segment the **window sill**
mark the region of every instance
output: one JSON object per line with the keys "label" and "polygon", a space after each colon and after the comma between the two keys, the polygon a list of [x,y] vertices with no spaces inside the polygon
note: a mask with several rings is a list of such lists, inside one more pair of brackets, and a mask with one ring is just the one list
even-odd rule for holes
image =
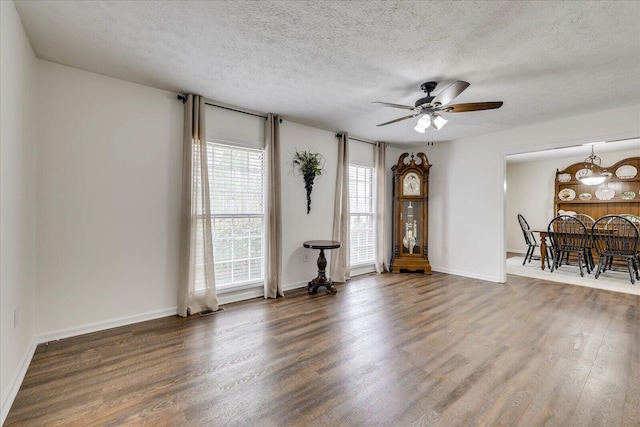
{"label": "window sill", "polygon": [[254,283],[245,284],[238,286],[230,287],[217,290],[217,294],[219,305],[227,304],[248,299],[260,297],[264,297],[264,286],[263,282],[252,282]]}
{"label": "window sill", "polygon": [[350,267],[351,277],[369,273],[376,272],[374,263],[366,263],[368,264],[363,264],[353,265]]}
{"label": "window sill", "polygon": [[255,288],[263,288],[264,284],[263,279],[258,281],[252,281],[240,283],[241,284],[230,285],[219,288],[216,289],[217,293],[218,294],[231,293],[235,291],[250,289]]}

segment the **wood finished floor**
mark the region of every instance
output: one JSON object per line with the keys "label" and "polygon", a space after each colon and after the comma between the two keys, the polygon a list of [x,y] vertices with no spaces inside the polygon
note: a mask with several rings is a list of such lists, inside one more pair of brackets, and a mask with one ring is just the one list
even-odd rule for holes
{"label": "wood finished floor", "polygon": [[438,273],[428,276],[403,274],[361,277],[339,286],[337,295],[307,295],[305,290],[290,291],[283,300],[258,299],[227,305],[225,311],[209,317],[170,317],[55,342],[39,346],[5,424],[9,426],[111,426],[116,425],[183,426],[543,426],[639,426],[640,418],[640,297],[508,275],[508,284],[498,284]]}

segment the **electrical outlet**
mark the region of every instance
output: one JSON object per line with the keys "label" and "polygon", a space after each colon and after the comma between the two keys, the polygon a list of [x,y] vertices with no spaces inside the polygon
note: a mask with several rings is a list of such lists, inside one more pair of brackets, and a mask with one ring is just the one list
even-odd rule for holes
{"label": "electrical outlet", "polygon": [[304,255],[303,253],[303,262],[308,262],[309,260],[309,255],[305,253]]}
{"label": "electrical outlet", "polygon": [[449,249],[446,245],[444,248],[444,253],[445,255],[449,253]]}
{"label": "electrical outlet", "polygon": [[14,328],[16,328],[18,327],[19,319],[19,311],[17,307],[14,310]]}

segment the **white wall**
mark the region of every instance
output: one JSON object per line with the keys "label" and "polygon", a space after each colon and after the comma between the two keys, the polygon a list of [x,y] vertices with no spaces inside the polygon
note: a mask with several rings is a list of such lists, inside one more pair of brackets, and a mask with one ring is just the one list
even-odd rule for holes
{"label": "white wall", "polygon": [[158,316],[174,314],[176,305],[179,255],[183,116],[183,107],[174,94],[44,61],[39,61],[38,113],[40,118],[37,171],[37,305],[36,333],[43,339],[70,335]]}
{"label": "white wall", "polygon": [[[21,24],[13,3],[2,1],[0,5],[1,22],[0,27],[0,77],[1,104],[0,111],[0,231],[1,236],[0,261],[0,407],[1,415],[0,424],[4,421],[16,394],[34,350],[33,342],[35,315],[35,280],[36,260],[35,256],[36,168],[36,150],[37,113],[36,108],[37,62]],[[14,326],[14,315],[17,309],[17,325]]]}
{"label": "white wall", "polygon": [[[282,240],[283,276],[282,283],[285,290],[305,285],[317,275],[317,263],[318,251],[301,247],[305,240],[332,240],[334,201],[337,170],[338,145],[335,133],[302,125],[284,120],[280,127],[281,147],[281,193],[283,236]],[[308,150],[322,154],[326,160],[323,174],[315,179],[311,196],[311,212],[306,214],[306,192],[303,177],[294,173],[291,162],[296,151]],[[326,251],[327,259],[331,263],[331,251]],[[308,262],[303,262],[304,254],[308,254]]]}
{"label": "white wall", "polygon": [[[41,60],[39,94],[41,120],[38,171],[38,257],[40,264],[38,270],[37,306],[40,311],[36,328],[39,340],[71,335],[146,318],[175,313],[179,236],[183,105],[170,93],[47,62]],[[306,285],[317,273],[317,251],[302,248],[303,240],[332,239],[333,209],[337,168],[337,140],[334,133],[286,121],[281,124],[281,150],[283,221],[283,289],[290,289]],[[208,106],[208,137],[250,142],[263,138],[264,120]],[[306,214],[306,194],[303,178],[293,173],[291,163],[295,150],[310,150],[321,153],[326,158],[325,171],[314,183],[311,212]]]}
{"label": "white wall", "polygon": [[504,264],[505,245],[503,224],[505,213],[505,155],[528,151],[534,148],[574,145],[580,143],[633,138],[640,135],[640,105],[635,105],[514,129],[507,131],[436,144],[428,158],[434,166],[431,172],[430,205],[430,260],[434,270],[500,282],[505,279]]}
{"label": "white wall", "polygon": [[[556,169],[563,170],[573,164],[582,162],[590,153],[590,147],[584,146],[585,154],[581,156],[569,156],[548,160],[508,163],[506,179],[507,184],[506,201],[506,251],[525,253],[527,248],[517,219],[517,215],[522,214],[532,228],[545,228],[554,216],[555,184],[555,177]],[[617,152],[598,153],[597,144],[595,150],[596,154],[601,157],[603,166],[610,166],[623,159],[640,155],[640,141],[636,150],[625,150]]]}
{"label": "white wall", "polygon": [[223,140],[229,142],[235,142],[242,146],[254,148],[264,148],[265,144],[265,118],[238,112],[223,108],[206,105],[206,131],[208,140]]}

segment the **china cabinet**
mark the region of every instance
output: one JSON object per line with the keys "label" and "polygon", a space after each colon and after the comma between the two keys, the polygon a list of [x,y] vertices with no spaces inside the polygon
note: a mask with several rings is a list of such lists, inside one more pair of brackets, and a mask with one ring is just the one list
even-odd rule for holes
{"label": "china cabinet", "polygon": [[555,180],[555,193],[554,213],[558,215],[559,210],[586,214],[596,219],[608,214],[624,214],[640,216],[640,176],[638,172],[640,168],[640,157],[631,157],[620,161],[611,166],[603,167],[611,175],[604,183],[597,185],[586,185],[577,179],[585,173],[584,162],[574,164],[561,171],[557,169]]}
{"label": "china cabinet", "polygon": [[399,158],[398,163],[391,168],[394,174],[393,199],[393,252],[390,264],[390,271],[396,273],[403,271],[420,271],[426,274],[431,274],[431,268],[428,256],[428,189],[430,165],[424,153],[418,153],[416,158],[412,153],[408,162],[406,162],[409,153],[403,153]]}

